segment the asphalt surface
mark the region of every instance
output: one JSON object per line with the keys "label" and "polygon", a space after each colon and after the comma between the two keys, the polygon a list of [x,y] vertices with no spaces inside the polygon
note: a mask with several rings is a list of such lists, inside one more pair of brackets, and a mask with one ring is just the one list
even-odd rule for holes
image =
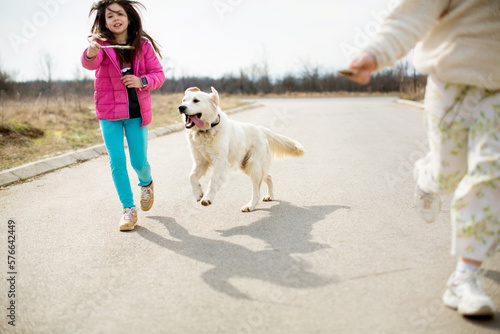
{"label": "asphalt surface", "polygon": [[[118,232],[121,209],[113,184],[106,155],[14,185],[0,191],[0,317],[0,333],[351,333],[499,333],[500,313],[492,319],[469,320],[444,307],[440,299],[456,261],[449,254],[451,237],[449,198],[445,198],[440,220],[433,224],[424,224],[414,211],[412,165],[426,150],[422,109],[394,103],[395,97],[346,98],[261,99],[262,107],[231,115],[233,119],[266,126],[301,142],[307,150],[306,156],[274,161],[272,168],[276,199],[273,203],[259,203],[255,212],[241,213],[238,209],[251,198],[250,180],[242,172],[233,171],[211,207],[202,207],[192,196],[188,176],[192,164],[184,132],[178,132],[150,140],[149,157],[155,184],[155,204],[150,212],[139,212],[139,226],[132,232]],[[500,308],[500,264],[497,256],[483,265],[484,289]],[[9,247],[14,248],[14,267],[8,268]],[[130,168],[131,184],[137,184],[137,178]],[[139,187],[134,187],[135,198],[139,199]],[[15,234],[15,242],[9,242],[8,236]],[[8,324],[13,315],[16,327]],[[16,311],[8,310],[13,300]]]}

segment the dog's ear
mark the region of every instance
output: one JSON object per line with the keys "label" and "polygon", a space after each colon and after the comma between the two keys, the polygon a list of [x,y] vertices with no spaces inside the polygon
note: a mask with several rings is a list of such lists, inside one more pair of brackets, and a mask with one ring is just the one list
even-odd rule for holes
{"label": "dog's ear", "polygon": [[200,91],[200,89],[196,87],[191,87],[185,90],[185,94],[187,94],[189,92],[195,92]]}
{"label": "dog's ear", "polygon": [[220,101],[219,99],[219,95],[217,91],[214,87],[211,87],[212,94],[211,95],[211,99],[217,107],[218,106],[219,106]]}

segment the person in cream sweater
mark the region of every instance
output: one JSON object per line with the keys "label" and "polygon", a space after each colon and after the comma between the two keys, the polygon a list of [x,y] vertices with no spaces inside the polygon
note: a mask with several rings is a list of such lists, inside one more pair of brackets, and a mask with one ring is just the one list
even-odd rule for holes
{"label": "person in cream sweater", "polygon": [[458,260],[456,269],[449,278],[443,298],[444,304],[467,316],[493,316],[496,312],[493,302],[480,287],[478,270],[485,259],[495,254],[500,238],[500,1],[484,0],[403,0],[388,17],[378,33],[350,65],[350,79],[362,84],[367,84],[373,72],[392,65],[415,46],[414,64],[417,70],[428,75],[424,102],[430,152],[415,164],[414,174],[417,184],[415,190],[416,207],[425,222],[433,222],[438,218],[441,207],[440,194],[454,193],[450,210],[452,225],[452,253]]}

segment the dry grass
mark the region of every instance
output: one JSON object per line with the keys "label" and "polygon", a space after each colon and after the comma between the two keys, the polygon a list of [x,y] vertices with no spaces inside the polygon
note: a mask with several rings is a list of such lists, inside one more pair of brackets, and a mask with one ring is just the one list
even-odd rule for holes
{"label": "dry grass", "polygon": [[[70,151],[89,147],[103,142],[98,121],[95,117],[93,97],[67,95],[58,97],[18,98],[5,99],[0,100],[0,170],[8,169],[41,159]],[[182,99],[182,94],[176,94],[160,95],[156,94],[152,96],[153,110],[153,121],[150,125],[150,129],[158,128],[182,121],[177,111],[177,107]],[[236,98],[221,96],[222,108],[226,110],[245,104]]]}
{"label": "dry grass", "polygon": [[400,94],[400,98],[403,99],[420,102],[421,101],[424,99],[425,94],[425,90],[423,89],[422,89],[416,92],[404,92]]}
{"label": "dry grass", "polygon": [[[63,96],[28,98],[4,98],[0,100],[0,170],[8,169],[48,157],[92,146],[103,142],[98,121],[95,117],[93,97],[67,94]],[[182,99],[182,94],[152,94],[153,120],[149,128],[153,129],[163,127],[183,121],[176,110]],[[293,93],[282,95],[232,96],[221,95],[221,106],[224,111],[244,105],[242,98],[263,97],[315,97],[338,96],[377,96],[398,95],[398,93],[358,93],[341,92],[337,93]]]}

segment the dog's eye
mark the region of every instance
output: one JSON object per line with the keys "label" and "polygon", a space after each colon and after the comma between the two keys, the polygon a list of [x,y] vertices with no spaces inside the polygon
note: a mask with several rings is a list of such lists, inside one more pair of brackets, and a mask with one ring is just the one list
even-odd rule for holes
{"label": "dog's eye", "polygon": [[193,101],[194,103],[198,103],[201,101],[197,99],[194,99]]}

